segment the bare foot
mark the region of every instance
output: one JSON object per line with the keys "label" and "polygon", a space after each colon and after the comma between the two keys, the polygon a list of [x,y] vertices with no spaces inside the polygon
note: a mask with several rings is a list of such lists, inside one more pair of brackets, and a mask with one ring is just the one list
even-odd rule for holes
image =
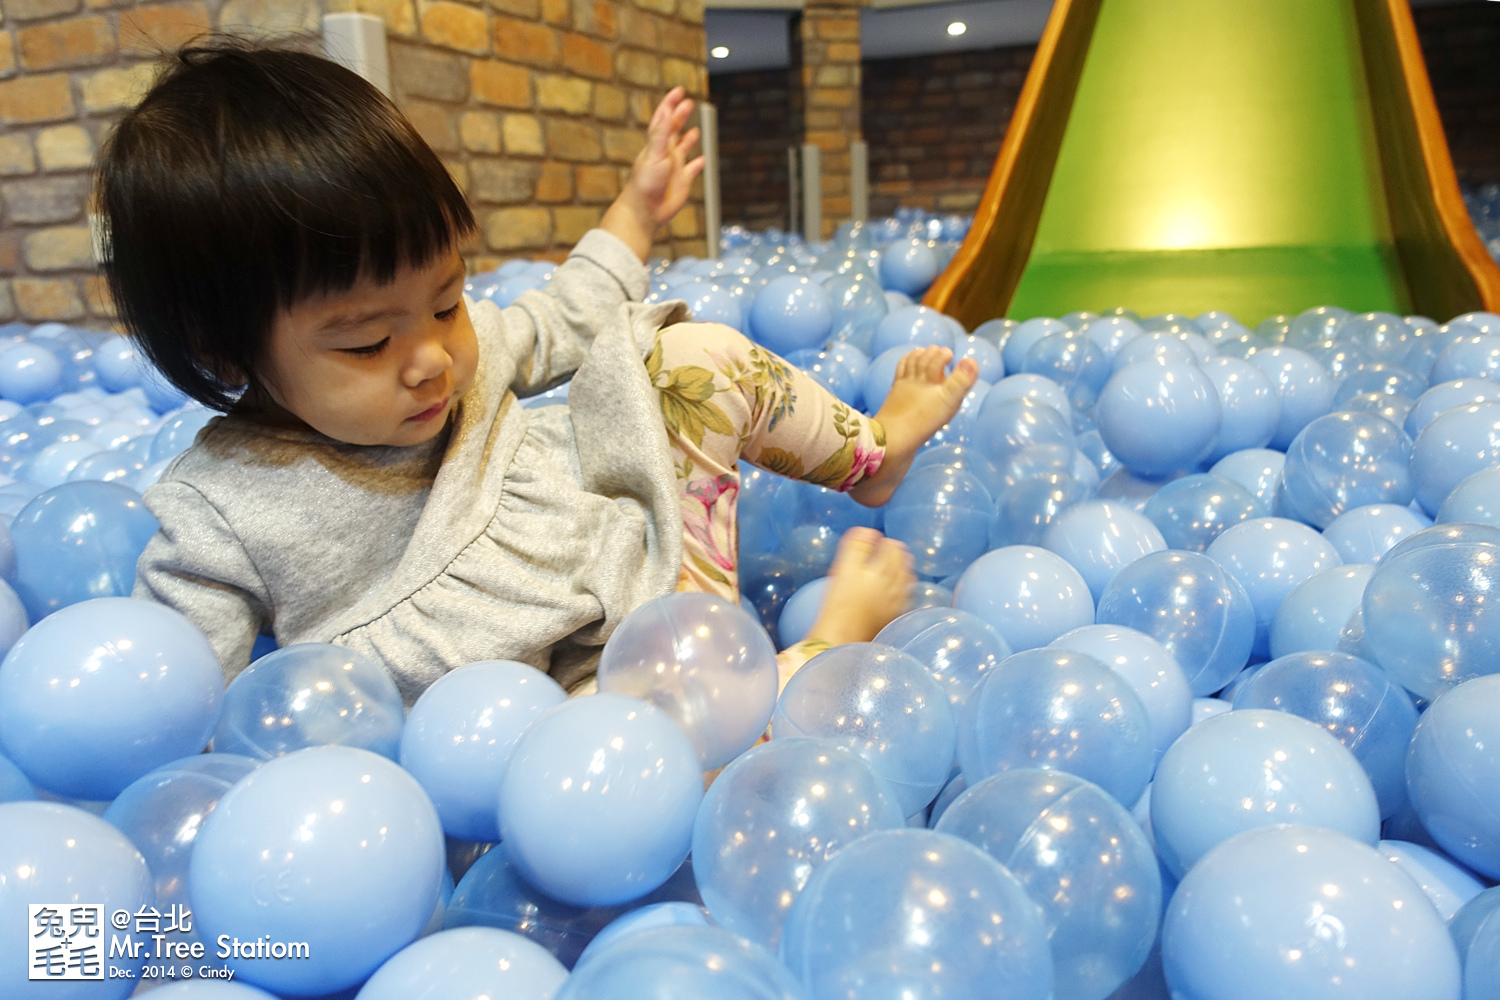
{"label": "bare foot", "polygon": [[858,502],[869,507],[880,506],[887,502],[904,477],[921,446],[954,416],[978,376],[978,365],[971,359],[963,359],[947,377],[943,370],[953,356],[948,348],[929,346],[914,350],[899,360],[892,389],[874,418],[886,432],[885,457],[877,471],[853,487],[848,493]]}

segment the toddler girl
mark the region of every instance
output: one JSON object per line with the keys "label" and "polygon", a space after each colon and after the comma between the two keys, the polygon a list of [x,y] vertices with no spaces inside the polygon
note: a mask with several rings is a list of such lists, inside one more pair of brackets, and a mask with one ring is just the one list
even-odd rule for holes
{"label": "toddler girl", "polygon": [[[390,102],[355,74],[309,54],[228,46],[184,50],[137,108],[124,117],[101,156],[97,190],[105,237],[105,273],[123,321],[144,351],[183,392],[227,414],[209,425],[145,497],[162,528],[140,558],[135,595],[177,608],[208,634],[230,678],[247,664],[256,634],[269,631],[280,643],[337,642],[383,662],[409,702],[446,671],[476,660],[506,658],[533,664],[572,689],[589,681],[601,645],[630,610],[675,588],[708,590],[735,601],[735,502],[739,459],[879,505],[889,498],[921,443],[952,416],[977,374],[971,361],[944,377],[947,350],[919,349],[903,360],[888,400],[872,421],[849,409],[803,374],[725,326],[692,323],[680,302],[642,306],[652,234],[683,206],[702,161],[686,159],[697,133],[681,133],[692,106],[677,89],[661,102],[623,192],[559,268],[545,291],[528,291],[507,309],[464,299],[460,246],[478,227],[445,167]],[[903,607],[913,580],[905,548],[870,531],[852,531],[840,545],[824,610],[806,642],[782,655],[783,678],[820,647],[869,638]],[[569,405],[527,410],[517,399],[570,379]]]}

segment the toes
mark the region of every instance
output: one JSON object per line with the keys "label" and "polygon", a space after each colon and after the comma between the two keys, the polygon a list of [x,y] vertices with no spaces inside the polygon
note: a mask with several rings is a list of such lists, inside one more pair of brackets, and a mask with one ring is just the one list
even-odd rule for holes
{"label": "toes", "polygon": [[835,559],[835,568],[841,563],[851,562],[856,564],[867,562],[878,551],[879,547],[886,539],[877,531],[871,528],[855,527],[846,531],[839,542]]}

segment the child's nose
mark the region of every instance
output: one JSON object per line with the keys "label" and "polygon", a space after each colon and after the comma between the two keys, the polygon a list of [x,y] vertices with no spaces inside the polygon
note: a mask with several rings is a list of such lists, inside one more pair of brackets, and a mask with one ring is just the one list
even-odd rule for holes
{"label": "child's nose", "polygon": [[406,367],[404,380],[408,386],[414,388],[443,374],[452,366],[453,360],[443,340],[437,337],[428,337],[421,341]]}

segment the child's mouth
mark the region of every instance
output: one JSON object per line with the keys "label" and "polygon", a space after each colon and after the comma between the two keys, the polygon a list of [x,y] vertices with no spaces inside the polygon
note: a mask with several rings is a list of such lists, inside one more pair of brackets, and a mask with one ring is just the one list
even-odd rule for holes
{"label": "child's mouth", "polygon": [[434,418],[446,410],[450,397],[444,397],[442,400],[425,410],[407,419],[412,422],[425,422]]}

